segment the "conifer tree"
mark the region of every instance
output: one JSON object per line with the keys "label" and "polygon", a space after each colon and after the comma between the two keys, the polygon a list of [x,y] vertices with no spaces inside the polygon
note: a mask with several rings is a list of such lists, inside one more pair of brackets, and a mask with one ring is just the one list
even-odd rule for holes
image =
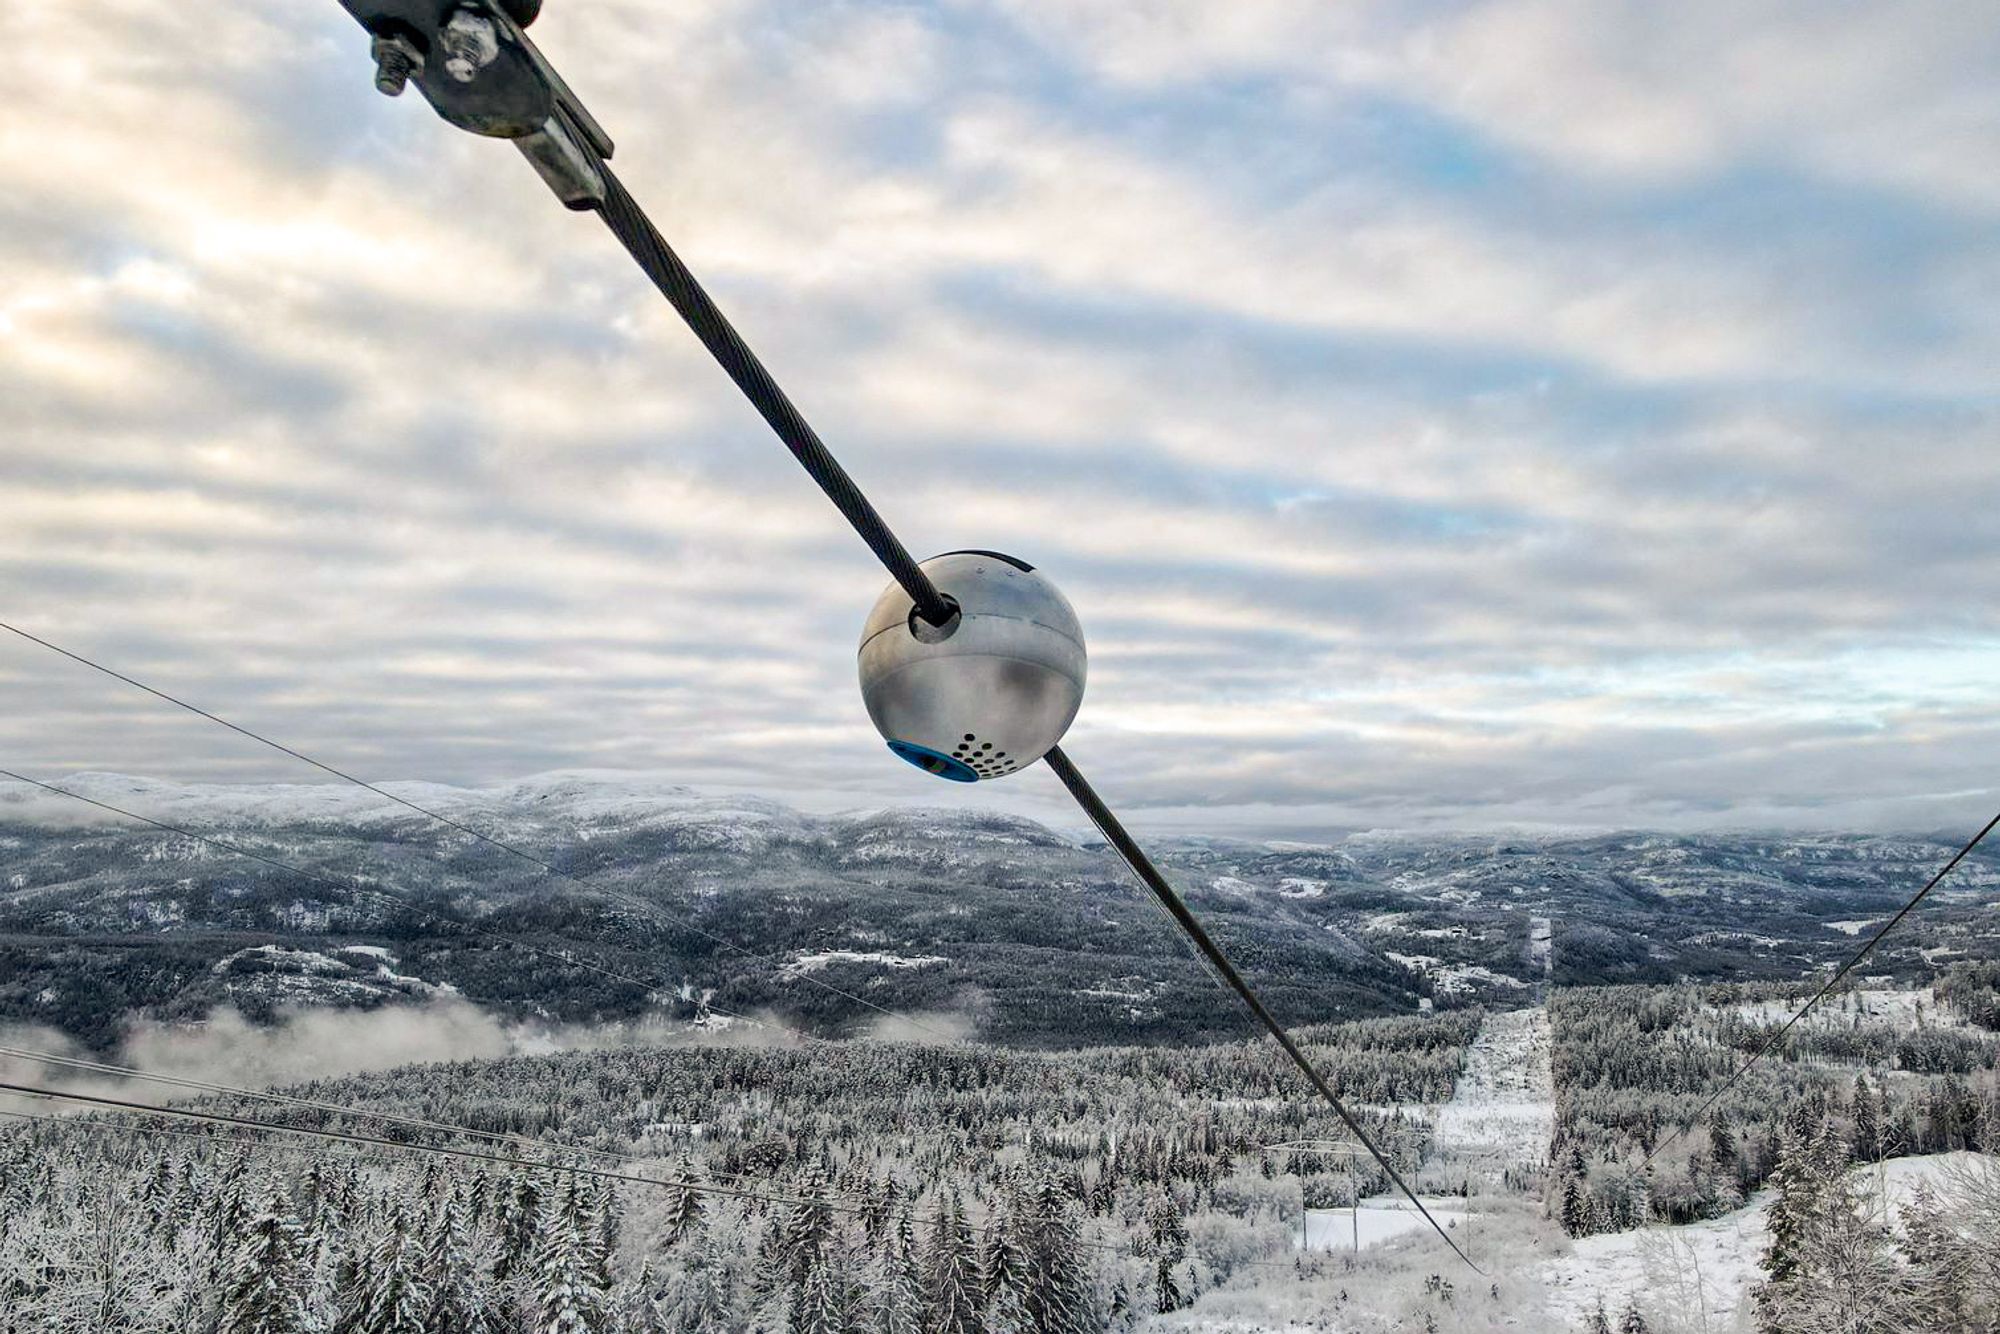
{"label": "conifer tree", "polygon": [[940,1196],[932,1222],[925,1261],[928,1284],[924,1327],[928,1334],[977,1334],[979,1323],[977,1304],[977,1263],[974,1241],[959,1199],[954,1195],[949,1201]]}
{"label": "conifer tree", "polygon": [[[1090,1279],[1084,1262],[1081,1226],[1074,1208],[1052,1177],[1045,1177],[1027,1202],[1027,1226],[1023,1229],[1028,1268],[1026,1299],[1031,1334],[1087,1334],[1099,1325],[1094,1315]],[[1177,1252],[1185,1254],[1186,1235],[1184,1226],[1169,1227],[1169,1236],[1178,1236]]]}
{"label": "conifer tree", "polygon": [[990,1224],[980,1266],[980,1303],[987,1334],[1028,1334],[1030,1327],[1027,1296],[1029,1257],[1025,1254],[1026,1206],[1017,1199],[1010,1199],[1004,1211],[996,1210]]}
{"label": "conifer tree", "polygon": [[223,1293],[219,1334],[305,1334],[313,1327],[305,1303],[301,1253],[304,1245],[300,1226],[274,1194],[263,1210],[252,1220],[236,1248]]}
{"label": "conifer tree", "polygon": [[1852,1115],[1854,1126],[1852,1153],[1857,1162],[1876,1162],[1881,1156],[1881,1120],[1878,1102],[1865,1074],[1857,1075],[1853,1092]]}
{"label": "conifer tree", "polygon": [[551,1194],[539,1229],[534,1259],[536,1328],[543,1334],[604,1334],[609,1329],[607,1294],[594,1273],[594,1242],[586,1235],[588,1227],[577,1192],[573,1188],[559,1197]]}
{"label": "conifer tree", "polygon": [[409,1236],[404,1216],[391,1212],[385,1234],[353,1271],[353,1296],[344,1309],[335,1334],[428,1334],[424,1323],[429,1301],[418,1270],[418,1256]]}
{"label": "conifer tree", "polygon": [[672,1334],[659,1300],[660,1284],[650,1258],[645,1258],[631,1281],[622,1288],[618,1305],[620,1313],[619,1334]]}
{"label": "conifer tree", "polygon": [[1185,1255],[1188,1237],[1179,1209],[1170,1195],[1164,1191],[1157,1191],[1149,1202],[1146,1215],[1146,1226],[1155,1262],[1155,1299],[1159,1312],[1172,1312],[1183,1304],[1184,1298],[1174,1271]]}
{"label": "conifer tree", "polygon": [[139,1201],[148,1231],[157,1236],[166,1230],[170,1221],[174,1186],[170,1160],[164,1155],[155,1158],[140,1192]]}
{"label": "conifer tree", "polygon": [[1586,1235],[1590,1230],[1588,1201],[1576,1175],[1566,1175],[1563,1180],[1559,1210],[1559,1224],[1567,1235],[1577,1238]]}
{"label": "conifer tree", "polygon": [[674,1175],[679,1184],[669,1202],[663,1240],[668,1247],[680,1242],[696,1226],[702,1215],[703,1203],[690,1154],[683,1149]]}
{"label": "conifer tree", "polygon": [[522,1176],[517,1183],[511,1195],[502,1199],[498,1228],[500,1243],[493,1270],[493,1278],[503,1283],[525,1272],[531,1266],[537,1230],[543,1209],[541,1185],[531,1176]]}
{"label": "conifer tree", "polygon": [[225,1263],[233,1253],[236,1242],[243,1235],[252,1219],[245,1178],[246,1164],[241,1157],[231,1159],[220,1178],[215,1182],[208,1200],[207,1235],[212,1252],[219,1263]]}
{"label": "conifer tree", "polygon": [[850,1334],[846,1296],[834,1253],[829,1251],[821,1254],[812,1264],[800,1289],[800,1296],[791,1327],[794,1334]]}
{"label": "conifer tree", "polygon": [[686,1236],[677,1251],[678,1271],[657,1304],[662,1309],[666,1329],[673,1334],[701,1334],[731,1328],[734,1302],[725,1247],[734,1244],[735,1236],[723,1237],[713,1215]]}
{"label": "conifer tree", "polygon": [[472,1282],[475,1268],[467,1244],[464,1198],[454,1190],[441,1201],[422,1249],[420,1273],[428,1298],[425,1323],[426,1334],[479,1334],[483,1327],[481,1303]]}
{"label": "conifer tree", "polygon": [[805,1186],[798,1202],[794,1204],[779,1233],[778,1256],[788,1282],[795,1287],[802,1287],[811,1269],[823,1258],[833,1227],[832,1209],[826,1197],[824,1179],[816,1170]]}
{"label": "conifer tree", "polygon": [[876,1307],[877,1324],[883,1334],[923,1334],[926,1299],[923,1276],[915,1243],[913,1218],[907,1205],[899,1211],[883,1255]]}
{"label": "conifer tree", "polygon": [[601,1285],[608,1288],[610,1281],[610,1264],[617,1251],[623,1223],[622,1205],[614,1182],[600,1181],[597,1189],[593,1219],[592,1256]]}

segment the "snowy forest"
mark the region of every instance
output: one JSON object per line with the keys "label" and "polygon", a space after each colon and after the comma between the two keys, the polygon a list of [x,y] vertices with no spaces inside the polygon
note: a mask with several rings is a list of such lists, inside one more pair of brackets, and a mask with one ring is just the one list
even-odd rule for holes
{"label": "snowy forest", "polygon": [[[1266,1155],[1260,1148],[1311,1132],[1318,1121],[1264,1044],[1043,1054],[901,1045],[815,1043],[795,1048],[690,1047],[438,1066],[294,1089],[313,1099],[577,1146],[597,1177],[551,1167],[505,1166],[279,1146],[160,1122],[141,1140],[81,1122],[27,1124],[9,1133],[0,1152],[1,1294],[21,1329],[402,1333],[406,1331],[945,1331],[992,1334],[1120,1329],[1182,1305],[1248,1267],[1290,1267],[1299,1211],[1383,1183]],[[1433,1103],[1447,1096],[1479,1014],[1461,1013],[1304,1030],[1346,1095],[1361,1104]],[[1424,1123],[1395,1114],[1374,1118],[1376,1133],[1405,1164],[1422,1157]],[[381,1133],[378,1123],[222,1102],[220,1111]]]}
{"label": "snowy forest", "polygon": [[[1254,1297],[1300,1314],[1341,1310],[1353,1330],[1472,1330],[1509,1320],[1580,1330],[1985,1331],[2000,1312],[2000,1271],[1980,1229],[2000,1219],[2000,1093],[1988,970],[1948,970],[1929,991],[1862,991],[1836,999],[1790,1051],[1695,1124],[1699,1096],[1782,1018],[1791,997],[1769,988],[1624,987],[1554,992],[1548,1004],[1555,1113],[1548,1132],[1488,1180],[1439,1136],[1448,1111],[1477,1080],[1475,1048],[1497,1016],[1473,1009],[1304,1029],[1313,1053],[1436,1209],[1483,1195],[1482,1263],[1521,1270],[1474,1283],[1421,1235],[1348,1253],[1298,1246],[1303,1224],[1382,1195],[1381,1174],[1281,1148],[1327,1132],[1274,1051],[1260,1042],[1043,1051],[881,1042],[699,1043],[424,1066],[298,1085],[287,1092],[321,1107],[211,1096],[184,1107],[385,1139],[379,1146],[302,1142],[240,1126],[16,1113],[0,1136],[0,1293],[12,1330],[198,1332],[725,1334],[1025,1333],[1261,1327],[1218,1314]],[[1540,1300],[1557,1251],[1736,1211],[1754,1198],[1767,1210],[1736,1322],[1692,1324],[1656,1286],[1604,1276],[1574,1322]],[[1867,1189],[1867,1174],[1914,1154],[1952,1167],[1891,1211]],[[455,1147],[467,1157],[436,1157],[395,1145]],[[473,1133],[429,1134],[419,1120]]]}

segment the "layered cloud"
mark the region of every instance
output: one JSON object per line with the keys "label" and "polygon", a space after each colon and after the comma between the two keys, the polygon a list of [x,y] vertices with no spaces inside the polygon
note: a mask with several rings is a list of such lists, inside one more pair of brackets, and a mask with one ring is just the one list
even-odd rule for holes
{"label": "layered cloud", "polygon": [[[1990,800],[2000,512],[1993,367],[2000,364],[1997,38],[1972,10],[1920,3],[1804,15],[1792,7],[1239,3],[653,4],[552,2],[536,36],[620,142],[618,168],[913,548],[1011,548],[1050,569],[1085,615],[1094,677],[1073,751],[1121,805],[1223,830],[1481,822],[1951,824]],[[852,639],[884,577],[593,220],[561,211],[508,148],[448,131],[418,101],[373,93],[362,36],[334,2],[191,10],[97,0],[15,8],[0,19],[23,83],[0,130],[0,615],[375,776],[474,782],[561,766],[630,767],[794,797],[932,801],[945,793],[885,757],[854,698]],[[12,639],[0,644],[0,764],[50,777],[81,766],[189,777],[295,777],[238,741]],[[1032,774],[964,798],[1058,810]]]}

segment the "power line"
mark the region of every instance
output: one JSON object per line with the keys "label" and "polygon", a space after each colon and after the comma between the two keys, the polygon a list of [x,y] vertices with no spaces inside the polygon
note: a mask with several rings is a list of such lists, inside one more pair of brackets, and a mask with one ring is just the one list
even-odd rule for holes
{"label": "power line", "polygon": [[[609,1149],[587,1147],[508,1132],[490,1131],[391,1111],[366,1109],[272,1090],[259,1090],[149,1071],[118,1064],[0,1045],[0,1055],[37,1062],[59,1068],[143,1081],[200,1092],[322,1112],[362,1121],[380,1122],[565,1155],[579,1155],[637,1163],[652,1161],[654,1156]],[[753,1174],[710,1170],[704,1174],[713,1179],[753,1180]],[[831,1191],[831,1195],[840,1196],[849,1192]]]}
{"label": "power line", "polygon": [[[314,1145],[279,1143],[250,1137],[111,1122],[90,1117],[38,1113],[0,1108],[0,1116],[28,1121],[65,1130],[81,1130],[113,1134],[170,1137],[208,1145],[236,1145],[257,1151],[319,1153],[326,1151]],[[381,1163],[384,1159],[364,1156],[365,1151],[351,1146],[340,1146],[342,1151],[356,1154],[355,1160]]]}
{"label": "power line", "polygon": [[[118,1065],[0,1045],[0,1055],[250,1099],[307,1107],[360,1119],[403,1124],[468,1136],[515,1143],[557,1153],[579,1153],[643,1162],[641,1155],[576,1146],[501,1132],[491,1132],[394,1113],[371,1111],[264,1090],[255,1090],[161,1074]],[[256,854],[240,847],[0,768],[0,775],[205,844],[225,852],[254,858],[273,867],[336,887],[367,894],[377,893],[358,885],[348,886],[292,864]],[[430,915],[432,923],[463,926],[494,939],[518,945],[561,963],[588,965],[515,939]],[[637,978],[598,967],[595,971],[657,991],[656,987]],[[708,1005],[711,1011],[761,1027],[769,1025]],[[394,906],[411,906],[388,895],[377,895]],[[790,1033],[803,1042],[803,1035]]]}
{"label": "power line", "polygon": [[[836,1202],[846,1198],[842,1193],[822,1189],[815,1197],[787,1196],[725,1188],[687,1179],[661,1180],[595,1172],[567,1165],[537,1164],[476,1154],[471,1156],[496,1161],[512,1168],[603,1177],[629,1184],[640,1184],[791,1205],[822,1204],[834,1213],[865,1214],[866,1206]],[[180,1131],[165,1127],[56,1116],[0,1108],[0,1116],[25,1120],[52,1127],[123,1135],[166,1136],[207,1144],[231,1144],[259,1152],[314,1152],[308,1145],[278,1143],[264,1139]],[[209,1121],[216,1117],[193,1109],[130,1104],[130,1109],[146,1114]],[[237,1118],[235,1122],[268,1132],[326,1138],[331,1132]],[[97,1103],[106,1099],[47,1090],[20,1090],[0,1083],[0,1089],[38,1098]],[[382,1140],[380,1145],[400,1152],[441,1153],[456,1157],[468,1155],[441,1147]],[[1129,1245],[1079,1238],[1081,1248],[1108,1254],[1130,1254]],[[367,1145],[341,1144],[358,1161],[385,1164],[387,1160],[370,1154]],[[1295,1269],[1297,1262],[1241,1260],[1238,1267]]]}
{"label": "power line", "polygon": [[1784,1040],[1794,1027],[1889,935],[2000,823],[2000,813],[1996,815],[1962,847],[1866,942],[1772,1035],[1700,1105],[1688,1120],[1680,1125],[1648,1154],[1641,1165],[1643,1171],[1669,1147],[1683,1138],[1736,1083]]}
{"label": "power line", "polygon": [[[694,935],[753,962],[768,962],[768,956],[755,955],[732,942],[693,923],[671,917],[659,906],[612,888],[593,885],[517,845],[399,795],[318,758],[61,645],[1,620],[0,629],[228,730],[286,756],[399,805],[423,817],[475,839],[534,866],[548,874],[590,892],[638,907],[666,926]],[[875,1002],[805,972],[791,974],[810,985],[889,1018],[907,1022],[950,1045],[961,1040],[912,1016],[900,1015]]]}
{"label": "power line", "polygon": [[[98,1094],[44,1089],[0,1080],[0,1092],[48,1100],[57,1100],[144,1114],[311,1137],[397,1152],[432,1154],[462,1160],[497,1164],[516,1170],[551,1171],[609,1181],[793,1205],[807,1202],[804,1198],[679,1179],[662,1179],[572,1164],[545,1164],[464,1147],[423,1144],[319,1127],[285,1125],[187,1107],[167,1107]],[[817,1201],[838,1212],[860,1213],[859,1206],[842,1205],[824,1199]]]}
{"label": "power line", "polygon": [[1177,892],[1105,804],[1058,744],[1042,758],[1113,847],[1296,1065],[1360,1143],[1439,1236],[1468,1267],[1484,1275],[1433,1216],[1348,1109],[1287,1030],[1268,1009]]}
{"label": "power line", "polygon": [[[671,989],[558,951],[546,950],[521,938],[484,929],[469,921],[444,918],[412,902],[365,886],[355,878],[345,882],[169,822],[162,821],[2,767],[0,776],[209,846],[226,853],[252,859],[272,867],[339,890],[374,898],[395,908],[413,911],[434,924],[458,926],[475,934],[521,948],[564,965],[581,968],[643,988],[650,995]],[[731,1019],[761,1027],[774,1027],[801,1041],[806,1039],[801,1033],[725,1010],[703,1001],[699,1005]]]}

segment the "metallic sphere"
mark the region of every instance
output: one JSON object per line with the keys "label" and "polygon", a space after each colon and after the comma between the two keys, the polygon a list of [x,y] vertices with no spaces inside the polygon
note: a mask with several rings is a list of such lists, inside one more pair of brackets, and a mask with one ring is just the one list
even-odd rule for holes
{"label": "metallic sphere", "polygon": [[1086,654],[1078,618],[1058,588],[1024,562],[993,552],[960,550],[923,561],[921,567],[957,610],[951,622],[936,628],[915,615],[913,599],[894,582],[883,592],[866,622],[859,652],[860,685],[869,715],[895,754],[938,776],[962,783],[1001,777],[1033,763],[1058,743],[1078,711],[1085,685]]}

